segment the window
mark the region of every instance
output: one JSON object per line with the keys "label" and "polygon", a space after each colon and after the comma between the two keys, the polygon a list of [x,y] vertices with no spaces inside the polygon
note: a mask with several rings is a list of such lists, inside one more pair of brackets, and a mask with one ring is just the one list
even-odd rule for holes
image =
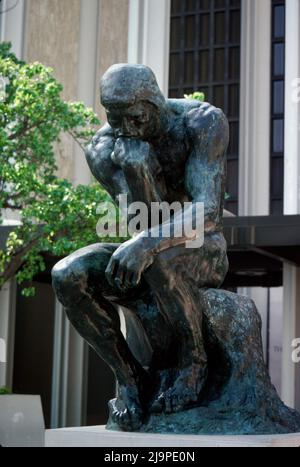
{"label": "window", "polygon": [[272,0],[272,48],[271,81],[271,177],[270,210],[272,215],[283,214],[284,171],[284,117],[285,95],[285,0]]}
{"label": "window", "polygon": [[188,94],[199,90],[205,92],[206,100],[223,109],[229,119],[231,138],[228,153],[228,172],[227,191],[230,197],[225,207],[236,214],[238,210],[238,168],[239,134],[240,70],[241,4],[241,0],[172,0],[171,13],[170,64],[169,94],[171,98],[182,98],[184,94]]}

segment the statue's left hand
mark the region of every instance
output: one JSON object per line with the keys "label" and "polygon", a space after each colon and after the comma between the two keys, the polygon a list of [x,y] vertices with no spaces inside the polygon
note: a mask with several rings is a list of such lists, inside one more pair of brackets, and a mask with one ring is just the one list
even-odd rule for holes
{"label": "statue's left hand", "polygon": [[151,266],[154,260],[154,255],[145,245],[145,239],[133,239],[120,246],[113,255],[106,270],[106,275],[107,279],[111,285],[116,286],[121,289],[127,289],[138,286],[141,281],[142,273]]}

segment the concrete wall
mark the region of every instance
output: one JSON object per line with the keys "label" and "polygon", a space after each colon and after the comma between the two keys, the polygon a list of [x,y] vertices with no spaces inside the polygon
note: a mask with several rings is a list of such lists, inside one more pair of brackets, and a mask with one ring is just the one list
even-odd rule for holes
{"label": "concrete wall", "polygon": [[[80,23],[80,0],[27,0],[26,7],[25,48],[25,59],[30,62],[39,61],[46,65],[54,68],[56,77],[64,85],[64,91],[63,95],[65,99],[75,100],[77,93],[77,77]],[[57,157],[60,175],[67,178],[72,179],[74,170],[74,161],[73,154],[74,142],[69,138],[64,138],[62,144],[58,146]]]}
{"label": "concrete wall", "polygon": [[[85,52],[85,41],[87,37],[82,31],[82,20],[86,12],[89,0],[27,0],[25,4],[26,8],[25,33],[25,46],[24,51],[25,59],[29,61],[39,61],[55,70],[55,75],[64,87],[63,97],[67,100],[85,100],[82,91],[82,85],[79,81],[81,76],[80,69],[83,65],[82,52],[86,53],[92,52],[90,45]],[[105,121],[105,115],[99,103],[99,80],[108,67],[114,63],[127,62],[128,34],[128,14],[129,4],[128,0],[95,0],[98,5],[98,19],[96,27],[94,60],[96,65],[94,69],[88,68],[86,72],[87,83],[93,79],[97,84],[93,90],[94,99],[87,105],[93,105],[101,120]],[[57,158],[60,175],[77,182],[76,160],[79,156],[75,149],[72,139],[65,137],[57,149]],[[88,182],[87,175],[82,182]],[[96,69],[96,76],[87,76],[91,74],[95,74]]]}
{"label": "concrete wall", "polygon": [[100,23],[98,42],[99,47],[98,60],[97,81],[96,104],[96,109],[99,114],[102,122],[105,118],[105,115],[103,110],[99,104],[99,81],[104,72],[112,65],[116,63],[122,63],[127,62],[128,36],[129,0],[100,0],[99,17],[99,25]]}

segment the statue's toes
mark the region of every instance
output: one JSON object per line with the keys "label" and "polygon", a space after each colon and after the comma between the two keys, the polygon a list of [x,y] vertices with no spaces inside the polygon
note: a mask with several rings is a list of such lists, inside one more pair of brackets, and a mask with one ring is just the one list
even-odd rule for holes
{"label": "statue's toes", "polygon": [[187,392],[186,394],[181,394],[174,397],[173,398],[173,408],[174,412],[179,412],[189,408],[193,406],[197,402],[198,398],[196,394],[194,393]]}
{"label": "statue's toes", "polygon": [[116,399],[112,399],[114,400],[109,401],[108,406],[109,407],[110,419],[121,428],[122,428],[121,425],[122,420],[121,419],[121,412],[118,407],[118,400]]}
{"label": "statue's toes", "polygon": [[164,412],[165,408],[165,403],[164,394],[160,394],[160,396],[159,397],[155,399],[150,408],[150,413],[157,414]]}
{"label": "statue's toes", "polygon": [[122,430],[127,431],[137,431],[141,428],[143,421],[143,415],[142,410],[138,407],[133,407],[129,408],[125,406],[125,404],[117,399],[114,399],[109,402],[110,419]]}
{"label": "statue's toes", "polygon": [[168,414],[174,413],[173,402],[174,404],[174,397],[171,390],[170,390],[168,391],[167,391],[164,398],[165,400],[165,413]]}
{"label": "statue's toes", "polygon": [[174,412],[173,405],[174,401],[174,397],[171,390],[168,390],[159,395],[155,400],[152,405],[150,409],[151,414],[152,413],[159,414],[164,412],[165,413],[169,414]]}
{"label": "statue's toes", "polygon": [[143,424],[143,415],[142,411],[138,410],[132,410],[129,414],[129,420],[128,422],[130,427],[130,431],[139,431]]}

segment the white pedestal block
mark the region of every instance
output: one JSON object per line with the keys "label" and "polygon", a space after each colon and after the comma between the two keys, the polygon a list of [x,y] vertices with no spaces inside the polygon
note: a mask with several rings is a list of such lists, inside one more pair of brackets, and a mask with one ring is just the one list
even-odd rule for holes
{"label": "white pedestal block", "polygon": [[207,436],[169,435],[147,434],[117,432],[107,431],[103,425],[98,427],[73,428],[69,429],[51,430],[46,431],[46,447],[98,447],[113,448],[124,447],[128,448],[157,447],[193,448],[200,447],[300,447],[300,434],[282,435],[254,436]]}
{"label": "white pedestal block", "polygon": [[41,400],[39,396],[5,395],[0,395],[0,446],[5,447],[44,447],[44,438],[45,428]]}

